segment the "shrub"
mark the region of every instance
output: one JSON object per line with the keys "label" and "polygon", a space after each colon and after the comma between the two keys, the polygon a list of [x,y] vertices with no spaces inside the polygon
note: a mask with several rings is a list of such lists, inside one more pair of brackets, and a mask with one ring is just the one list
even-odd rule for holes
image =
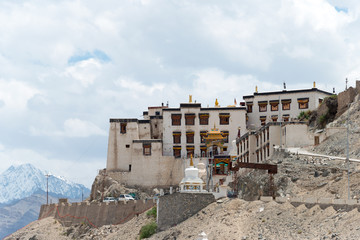
{"label": "shrub", "polygon": [[156,219],[157,215],[157,209],[155,205],[153,208],[149,210],[146,214],[148,217],[152,217]]}
{"label": "shrub", "polygon": [[154,221],[148,224],[143,226],[140,231],[140,239],[147,238],[148,238],[154,234],[156,232],[157,228],[157,225]]}
{"label": "shrub", "polygon": [[309,109],[308,111],[301,111],[298,117],[299,120],[309,120],[310,117],[312,113]]}

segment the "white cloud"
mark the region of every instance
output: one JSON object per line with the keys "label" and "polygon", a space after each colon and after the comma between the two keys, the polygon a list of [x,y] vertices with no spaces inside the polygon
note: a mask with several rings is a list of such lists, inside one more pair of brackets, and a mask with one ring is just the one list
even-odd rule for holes
{"label": "white cloud", "polygon": [[294,48],[290,50],[287,48],[284,49],[284,52],[289,56],[292,58],[300,58],[309,59],[314,56],[312,50],[307,47],[303,46],[295,46]]}
{"label": "white cloud", "polygon": [[284,10],[294,18],[296,25],[301,26],[299,27],[306,25],[312,27],[313,30],[318,31],[324,30],[325,31],[335,32],[341,27],[350,22],[354,20],[352,17],[346,14],[336,11],[335,7],[331,5],[325,0],[295,0],[289,2],[288,1],[289,5],[285,4],[286,8]]}
{"label": "white cloud", "polygon": [[126,77],[122,77],[114,82],[116,86],[118,86],[124,89],[126,89],[126,91],[130,91],[131,95],[135,97],[139,97],[144,95],[151,96],[155,93],[155,92],[160,91],[160,92],[164,90],[166,86],[167,85],[163,84],[154,83],[150,85],[146,85],[140,82],[130,78]]}
{"label": "white cloud", "polygon": [[195,73],[195,78],[193,83],[194,95],[195,98],[200,98],[205,103],[210,103],[211,107],[215,102],[215,98],[218,98],[220,105],[225,106],[229,105],[233,105],[234,98],[236,98],[238,102],[243,101],[241,96],[252,94],[255,90],[256,85],[262,91],[268,91],[273,90],[277,88],[277,86],[268,82],[264,81],[260,81],[254,76],[249,74],[245,75],[228,74],[220,69],[211,69],[205,69],[201,71]]}
{"label": "white cloud", "polygon": [[73,66],[68,67],[66,70],[65,75],[71,77],[80,82],[83,87],[87,87],[93,84],[95,80],[99,75],[102,68],[102,64],[97,60],[92,58],[86,60],[78,62]]}
{"label": "white cloud", "polygon": [[73,138],[75,137],[79,137],[83,138],[95,135],[100,136],[106,136],[107,132],[100,128],[98,126],[91,122],[78,119],[74,118],[69,118],[71,119],[67,119],[64,123],[64,126],[62,131],[47,129],[48,128],[39,129],[33,126],[30,127],[30,131],[32,135],[37,136],[48,136],[65,137],[69,137]]}
{"label": "white cloud", "polygon": [[40,90],[28,85],[29,84],[20,81],[12,80],[8,80],[0,79],[0,99],[3,103],[5,108],[9,111],[21,111],[26,109],[28,101],[35,95],[41,92],[40,91]]}
{"label": "white cloud", "polygon": [[64,135],[70,137],[88,137],[92,135],[97,135],[106,136],[107,132],[101,129],[97,126],[91,122],[85,121],[78,119],[67,119],[64,124]]}

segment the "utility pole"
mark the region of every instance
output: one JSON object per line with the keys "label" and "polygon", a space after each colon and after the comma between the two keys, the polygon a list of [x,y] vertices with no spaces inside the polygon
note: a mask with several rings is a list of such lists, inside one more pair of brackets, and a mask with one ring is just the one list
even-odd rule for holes
{"label": "utility pole", "polygon": [[46,176],[47,180],[47,191],[46,189],[47,197],[47,206],[48,204],[48,178],[52,175],[49,174],[44,175]]}

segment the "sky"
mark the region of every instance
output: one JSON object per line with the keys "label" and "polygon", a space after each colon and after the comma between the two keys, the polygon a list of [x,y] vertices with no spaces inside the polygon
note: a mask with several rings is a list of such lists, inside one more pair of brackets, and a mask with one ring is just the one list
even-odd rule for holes
{"label": "sky", "polygon": [[355,86],[355,81],[360,78],[360,2],[356,0],[274,0],[270,1],[254,0],[203,1],[189,0],[94,0],[0,0],[0,173],[12,165],[30,163],[44,170],[90,187],[99,169],[106,167],[109,118],[140,118],[148,106],[157,106],[168,102],[170,107],[178,107],[180,102],[187,102],[189,94],[204,106],[213,106],[216,98],[222,106],[232,105],[235,97],[240,103],[242,96],[252,94],[258,85],[259,92],[281,90],[285,81],[288,90],[312,88],[314,80],[319,89],[337,93],[344,90],[346,77],[350,86]]}

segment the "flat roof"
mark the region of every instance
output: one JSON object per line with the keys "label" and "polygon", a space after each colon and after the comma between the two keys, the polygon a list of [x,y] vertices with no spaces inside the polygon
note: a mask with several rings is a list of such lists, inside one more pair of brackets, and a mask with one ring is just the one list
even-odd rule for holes
{"label": "flat roof", "polygon": [[253,95],[249,95],[243,96],[243,99],[253,98],[254,96],[271,95],[288,94],[294,93],[309,92],[318,92],[323,93],[329,95],[333,95],[333,93],[327,92],[316,88],[312,88],[310,89],[292,90],[275,91],[273,92],[266,92],[256,93],[255,91]]}

